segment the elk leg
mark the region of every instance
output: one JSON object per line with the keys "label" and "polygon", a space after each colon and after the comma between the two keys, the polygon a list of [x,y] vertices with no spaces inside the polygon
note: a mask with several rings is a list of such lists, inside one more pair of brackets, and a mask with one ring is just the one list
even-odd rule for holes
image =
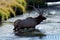
{"label": "elk leg", "polygon": [[16,27],[15,26],[13,30],[16,30],[18,28]]}
{"label": "elk leg", "polygon": [[12,30],[16,31],[14,32],[19,31],[19,27],[14,27],[14,29]]}

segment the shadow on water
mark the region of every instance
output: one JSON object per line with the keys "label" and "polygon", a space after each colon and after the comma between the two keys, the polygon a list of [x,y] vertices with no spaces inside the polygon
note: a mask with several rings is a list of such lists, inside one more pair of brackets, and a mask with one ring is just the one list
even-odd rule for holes
{"label": "shadow on water", "polygon": [[16,36],[27,37],[38,37],[42,38],[47,35],[42,33],[38,30],[30,31],[30,32],[23,29],[25,31],[22,31],[22,30],[18,32],[14,32],[14,33]]}
{"label": "shadow on water", "polygon": [[41,39],[45,36],[47,35],[39,34],[41,35],[36,35],[32,34],[34,35],[30,34],[23,34],[25,35],[21,34],[15,33],[16,36],[23,37],[32,37],[30,38],[35,37],[39,37]]}

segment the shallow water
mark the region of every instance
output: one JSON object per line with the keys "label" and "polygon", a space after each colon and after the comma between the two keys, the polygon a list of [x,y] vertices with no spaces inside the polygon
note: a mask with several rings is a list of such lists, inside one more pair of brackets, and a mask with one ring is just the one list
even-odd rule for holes
{"label": "shallow water", "polygon": [[[46,10],[48,11],[45,12],[45,16],[48,18],[41,23],[42,24],[36,25],[36,29],[40,30],[42,33],[46,34],[46,36],[45,36],[41,39],[39,38],[41,37],[19,37],[15,35],[14,36],[13,27],[14,29],[13,23],[4,23],[3,26],[0,27],[0,40],[56,40],[60,40],[60,7],[58,6],[51,6],[50,8],[49,6]],[[22,16],[18,16],[13,18],[8,19],[6,22],[13,22],[18,19],[22,19],[22,20],[26,18],[32,16],[30,17],[34,17],[33,18],[38,16],[39,15],[35,12],[31,12],[30,14],[26,14]],[[31,15],[31,13],[32,13],[32,14]]]}

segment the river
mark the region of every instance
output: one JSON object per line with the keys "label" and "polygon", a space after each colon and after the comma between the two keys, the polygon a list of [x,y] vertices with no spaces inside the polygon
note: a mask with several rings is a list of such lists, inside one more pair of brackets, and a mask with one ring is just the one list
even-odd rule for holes
{"label": "river", "polygon": [[[39,38],[41,37],[20,37],[15,35],[13,31],[14,25],[13,27],[13,23],[3,23],[3,24],[0,28],[0,40],[56,40],[60,40],[60,4],[58,5],[53,4],[56,6],[51,5],[53,6],[46,7],[48,8],[43,10],[46,10],[44,14],[46,14],[44,16],[48,19],[44,20],[41,24],[36,25],[36,29],[40,30],[42,33],[46,34],[46,36],[45,36],[41,39]],[[26,14],[22,15],[12,18],[9,19],[5,22],[13,22],[18,19],[22,19],[22,20],[26,18],[31,16],[32,17],[37,17],[38,15],[35,11],[33,12],[29,13],[31,14]]]}

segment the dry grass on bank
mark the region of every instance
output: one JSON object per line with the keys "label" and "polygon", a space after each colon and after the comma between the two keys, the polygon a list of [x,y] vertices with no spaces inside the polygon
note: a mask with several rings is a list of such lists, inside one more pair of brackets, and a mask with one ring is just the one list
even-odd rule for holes
{"label": "dry grass on bank", "polygon": [[17,7],[23,11],[24,12],[26,12],[26,6],[27,4],[25,0],[0,0],[0,16],[2,17],[1,20],[4,20],[4,18],[8,19],[10,17],[10,13],[12,13],[15,17],[16,15],[16,14],[14,10],[13,11],[13,7]]}

